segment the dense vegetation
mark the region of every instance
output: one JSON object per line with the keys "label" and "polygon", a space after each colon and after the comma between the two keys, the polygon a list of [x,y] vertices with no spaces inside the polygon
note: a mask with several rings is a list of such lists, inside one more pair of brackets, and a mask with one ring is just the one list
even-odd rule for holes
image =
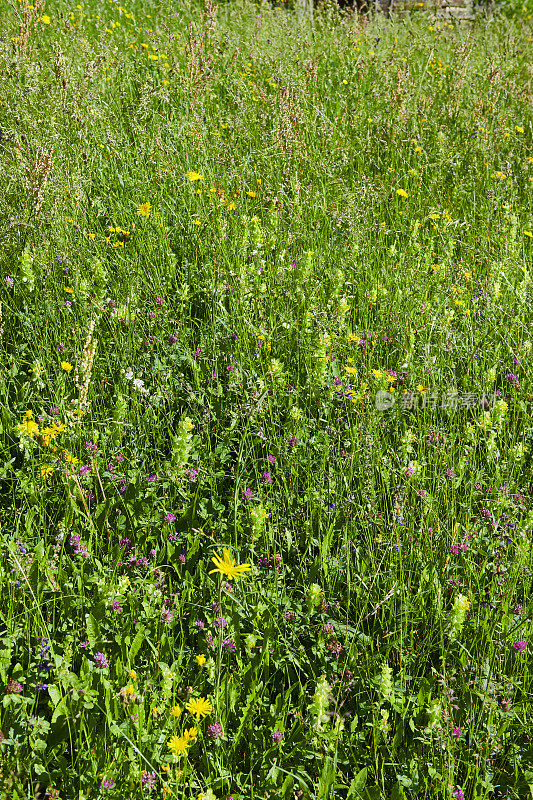
{"label": "dense vegetation", "polygon": [[316,8],[312,17],[292,7],[235,2],[220,4],[81,1],[77,4],[17,1],[0,8],[0,545],[0,797],[63,800],[163,798],[469,800],[530,797],[533,792],[531,620],[533,498],[531,417],[533,190],[531,20],[526,12],[507,20],[493,16],[457,23],[421,13],[395,21],[338,12],[330,3]]}

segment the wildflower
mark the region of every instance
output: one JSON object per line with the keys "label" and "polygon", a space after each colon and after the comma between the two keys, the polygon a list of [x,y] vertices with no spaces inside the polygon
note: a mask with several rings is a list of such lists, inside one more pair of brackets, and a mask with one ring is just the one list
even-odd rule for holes
{"label": "wildflower", "polygon": [[113,787],[114,783],[113,779],[110,778],[106,778],[102,781],[101,788],[105,790],[110,789]]}
{"label": "wildflower", "polygon": [[273,466],[276,462],[276,459],[274,455],[269,454],[266,459],[267,462]]}
{"label": "wildflower", "polygon": [[5,685],[5,694],[20,694],[23,689],[22,685],[17,681],[12,679]]}
{"label": "wildflower", "polygon": [[199,181],[204,179],[202,175],[194,171],[191,171],[187,173],[187,175],[188,179],[193,182],[195,181]]}
{"label": "wildflower", "polygon": [[198,733],[197,729],[194,726],[189,729],[184,730],[183,734],[183,738],[186,742],[188,746],[192,745],[196,740]]}
{"label": "wildflower", "polygon": [[157,776],[155,772],[151,772],[143,771],[141,779],[142,787],[145,789],[150,789],[157,784]]}
{"label": "wildflower", "polygon": [[170,524],[174,523],[176,519],[176,517],[174,514],[170,513],[166,513],[164,517],[164,521]]}
{"label": "wildflower", "polygon": [[229,639],[225,639],[223,643],[223,649],[225,653],[235,653],[236,649],[234,641]]}
{"label": "wildflower", "polygon": [[132,681],[136,680],[137,676],[137,674],[135,670],[131,669],[128,674],[128,676]]}
{"label": "wildflower", "polygon": [[406,198],[408,197],[408,193],[404,190],[400,188],[396,190],[397,195]]}
{"label": "wildflower", "polygon": [[254,493],[253,492],[250,488],[246,488],[244,491],[244,496],[245,494],[246,499],[251,499],[254,497]]}
{"label": "wildflower", "polygon": [[459,788],[456,788],[454,792],[454,796],[455,800],[464,800],[465,796],[463,790]]}
{"label": "wildflower", "polygon": [[145,202],[147,203],[141,204],[138,207],[137,213],[142,216],[148,218],[151,212],[152,206],[150,202]]}
{"label": "wildflower", "polygon": [[208,735],[211,739],[215,740],[222,736],[223,730],[222,732],[222,727],[220,723],[215,723],[209,726],[207,730]]}
{"label": "wildflower", "polygon": [[62,361],[61,364],[62,369],[65,371],[69,372],[73,369],[73,365],[66,361]]}
{"label": "wildflower", "polygon": [[167,609],[163,609],[161,613],[161,621],[166,624],[171,624],[173,620],[173,612]]}
{"label": "wildflower", "polygon": [[515,641],[513,644],[514,648],[519,652],[525,652],[527,649],[527,641],[525,640],[521,640],[519,641]]}
{"label": "wildflower", "polygon": [[49,25],[51,21],[50,17],[48,15],[44,15],[41,17],[41,21],[42,21],[44,25]]}
{"label": "wildflower", "polygon": [[223,548],[223,559],[218,555],[213,556],[212,560],[216,567],[215,569],[209,571],[209,574],[218,572],[228,578],[228,580],[236,579],[240,577],[252,567],[247,563],[238,566],[231,558],[227,548]]}
{"label": "wildflower", "polygon": [[452,737],[457,738],[461,738],[463,735],[463,730],[459,728],[454,728],[452,732]]}
{"label": "wildflower", "polygon": [[201,667],[205,664],[206,660],[206,659],[205,655],[201,654],[197,656],[196,655],[196,660],[197,664]]}
{"label": "wildflower", "polygon": [[273,742],[277,743],[281,742],[284,737],[284,734],[278,729],[274,729],[271,734]]}
{"label": "wildflower", "polygon": [[170,712],[173,717],[177,719],[181,715],[182,711],[181,707],[177,705],[173,707],[172,706],[171,712]]}
{"label": "wildflower", "polygon": [[108,666],[108,661],[104,653],[98,652],[94,654],[94,660],[97,667],[101,669],[106,669]]}
{"label": "wildflower", "polygon": [[54,470],[53,469],[50,465],[44,464],[41,468],[41,477],[44,479],[51,476],[52,475]]}
{"label": "wildflower", "polygon": [[196,717],[197,721],[211,713],[213,709],[212,704],[205,698],[199,697],[201,698],[191,698],[186,705],[187,711]]}

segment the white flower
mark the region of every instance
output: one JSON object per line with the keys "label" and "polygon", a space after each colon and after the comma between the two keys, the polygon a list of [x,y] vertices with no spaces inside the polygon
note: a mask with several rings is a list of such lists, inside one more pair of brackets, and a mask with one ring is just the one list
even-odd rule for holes
{"label": "white flower", "polygon": [[124,376],[127,381],[132,380],[133,376],[133,372],[131,369],[127,371]]}

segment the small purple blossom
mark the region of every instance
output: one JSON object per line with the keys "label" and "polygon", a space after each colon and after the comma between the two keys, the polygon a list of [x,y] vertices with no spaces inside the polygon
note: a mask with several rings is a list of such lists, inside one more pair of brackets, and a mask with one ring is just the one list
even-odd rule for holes
{"label": "small purple blossom", "polygon": [[263,485],[268,485],[272,483],[272,473],[269,471],[265,471],[262,476],[261,481]]}
{"label": "small purple blossom", "polygon": [[105,790],[110,789],[113,787],[114,783],[113,779],[110,778],[106,778],[102,781],[101,788]]}
{"label": "small purple blossom", "polygon": [[219,627],[224,628],[228,625],[228,621],[225,617],[221,616],[217,616],[215,619],[215,625],[218,629]]}
{"label": "small purple blossom", "polygon": [[172,513],[171,512],[167,512],[164,516],[164,521],[167,523],[172,524],[176,521],[176,516]]}
{"label": "small purple blossom", "polygon": [[122,613],[123,612],[123,608],[118,601],[114,601],[112,604],[112,609],[118,613]]}
{"label": "small purple blossom", "polygon": [[196,627],[202,630],[205,628],[205,623],[204,621],[200,619],[196,619],[193,624]]}
{"label": "small purple blossom", "polygon": [[222,736],[223,730],[222,732],[222,727],[220,723],[214,723],[208,727],[207,732],[211,739],[215,740]]}
{"label": "small purple blossom", "polygon": [[284,737],[284,734],[278,729],[274,729],[271,734],[272,740],[276,743],[278,743],[282,741]]}
{"label": "small purple blossom", "polygon": [[516,615],[521,615],[523,612],[523,606],[521,603],[517,603],[514,607],[513,609],[513,613]]}
{"label": "small purple blossom", "polygon": [[87,452],[91,455],[95,455],[98,453],[98,449],[96,445],[91,441],[86,441],[85,444],[85,448]]}
{"label": "small purple blossom", "polygon": [[225,653],[235,653],[236,649],[234,641],[229,639],[225,639],[222,646]]}
{"label": "small purple blossom", "polygon": [[4,277],[4,281],[5,285],[9,288],[13,288],[14,284],[14,280],[13,277],[9,276]]}
{"label": "small purple blossom", "polygon": [[294,448],[295,447],[298,445],[298,440],[296,436],[291,436],[289,439],[289,445]]}
{"label": "small purple blossom", "polygon": [[210,649],[214,649],[216,646],[215,638],[212,634],[208,633],[207,635],[206,633],[206,642]]}
{"label": "small purple blossom", "polygon": [[463,729],[459,728],[454,728],[452,732],[452,737],[457,738],[457,739],[462,737],[463,735]]}
{"label": "small purple blossom", "polygon": [[48,688],[48,684],[42,682],[38,682],[36,688],[37,692],[42,692],[47,690]]}
{"label": "small purple blossom", "polygon": [[104,653],[100,652],[94,653],[94,659],[96,666],[100,669],[105,669],[109,666],[107,658]]}
{"label": "small purple blossom", "polygon": [[195,469],[191,468],[186,473],[186,475],[190,482],[195,482],[197,478],[199,472]]}
{"label": "small purple blossom", "polygon": [[11,679],[5,686],[5,694],[20,694],[23,689],[22,685],[17,681],[15,679]]}
{"label": "small purple blossom", "polygon": [[145,789],[151,789],[156,785],[157,781],[157,776],[155,772],[143,772],[141,779],[142,787]]}
{"label": "small purple blossom", "polygon": [[175,344],[177,341],[177,336],[174,332],[173,334],[169,335],[168,339],[168,343],[171,344]]}
{"label": "small purple blossom", "polygon": [[132,543],[130,539],[128,538],[122,538],[119,543],[120,548],[122,548],[127,552],[131,549]]}
{"label": "small purple blossom", "polygon": [[158,480],[158,475],[156,474],[150,474],[152,475],[148,475],[146,479],[149,482],[157,482]]}
{"label": "small purple blossom", "polygon": [[175,531],[171,531],[173,532],[170,532],[168,538],[171,543],[175,543],[179,540],[180,536],[180,534]]}
{"label": "small purple blossom", "polygon": [[513,647],[519,652],[525,652],[527,649],[527,641],[525,640],[520,640],[513,643]]}
{"label": "small purple blossom", "polygon": [[77,472],[78,476],[83,477],[90,473],[92,469],[92,465],[84,465],[79,468]]}
{"label": "small purple blossom", "polygon": [[507,375],[507,379],[512,385],[519,386],[520,384],[518,376],[514,374],[511,373]]}
{"label": "small purple blossom", "polygon": [[247,499],[251,499],[254,497],[254,493],[250,488],[246,488],[243,493],[246,498]]}
{"label": "small purple blossom", "polygon": [[464,800],[465,796],[463,790],[459,788],[456,788],[454,792],[454,796],[455,800]]}
{"label": "small purple blossom", "polygon": [[171,610],[167,609],[163,609],[161,612],[161,621],[166,624],[171,624],[174,618],[173,612]]}
{"label": "small purple blossom", "polygon": [[274,466],[276,462],[276,459],[274,455],[270,454],[268,456],[267,454],[266,460],[270,465]]}

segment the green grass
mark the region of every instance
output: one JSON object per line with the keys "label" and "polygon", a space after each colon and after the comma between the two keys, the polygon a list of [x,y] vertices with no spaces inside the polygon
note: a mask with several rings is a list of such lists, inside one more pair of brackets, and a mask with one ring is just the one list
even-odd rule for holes
{"label": "green grass", "polygon": [[[79,9],[60,0],[43,8],[5,4],[0,11],[0,451],[0,686],[0,797],[74,800],[159,798],[339,800],[491,800],[529,797],[533,788],[531,533],[533,527],[531,286],[533,166],[530,57],[533,28],[527,12],[455,24],[420,13],[401,20],[361,18],[323,6],[310,19],[292,8],[234,2],[219,5],[85,1]],[[223,548],[250,570],[231,583],[210,572]],[[186,706],[192,698],[207,698],[212,710],[197,722]],[[379,411],[375,393],[388,390],[393,408]]]}

